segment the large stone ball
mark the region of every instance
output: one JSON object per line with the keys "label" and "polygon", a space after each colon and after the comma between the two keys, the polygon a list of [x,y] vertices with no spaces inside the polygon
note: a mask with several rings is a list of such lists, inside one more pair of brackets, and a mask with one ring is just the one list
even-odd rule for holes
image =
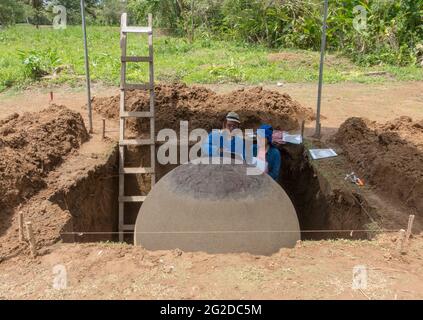
{"label": "large stone ball", "polygon": [[266,174],[247,175],[247,164],[200,164],[191,162],[177,167],[162,178],[153,188],[142,205],[136,221],[134,243],[151,250],[174,249],[178,248],[183,251],[202,251],[210,253],[225,253],[244,252],[267,255],[277,252],[281,247],[293,247],[300,238],[299,224],[295,209],[282,187]]}

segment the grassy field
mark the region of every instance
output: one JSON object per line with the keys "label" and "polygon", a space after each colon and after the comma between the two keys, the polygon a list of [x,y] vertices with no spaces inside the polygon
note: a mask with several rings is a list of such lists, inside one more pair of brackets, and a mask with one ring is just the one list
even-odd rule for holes
{"label": "grassy field", "polygon": [[[318,80],[319,52],[285,50],[273,51],[263,47],[206,39],[198,39],[192,43],[185,39],[158,35],[155,39],[155,76],[157,81],[182,81],[188,83],[218,83],[231,82],[252,84],[282,82],[309,82]],[[70,26],[64,30],[54,30],[50,27],[43,27],[38,30],[32,26],[19,25],[0,31],[0,92],[10,87],[21,88],[36,82],[79,84],[84,78],[84,62],[81,26]],[[329,54],[326,60],[324,79],[325,83],[334,83],[348,81],[369,83],[402,80],[423,80],[422,69],[414,66],[406,67],[378,66],[370,68],[359,67],[351,63],[348,59]],[[119,84],[120,62],[119,27],[88,27],[91,75],[93,80],[113,84]],[[147,54],[146,40],[131,34],[129,41],[128,55]],[[146,79],[147,63],[130,64],[128,71],[129,78],[134,82]]]}

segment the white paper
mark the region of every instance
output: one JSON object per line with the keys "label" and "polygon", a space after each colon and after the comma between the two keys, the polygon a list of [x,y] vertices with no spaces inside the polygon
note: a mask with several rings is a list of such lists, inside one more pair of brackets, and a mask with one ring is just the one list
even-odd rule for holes
{"label": "white paper", "polygon": [[310,155],[311,155],[313,159],[320,159],[337,156],[336,152],[332,149],[309,149]]}
{"label": "white paper", "polygon": [[302,143],[302,139],[301,134],[290,134],[286,132],[283,132],[283,135],[282,140],[285,142],[293,144],[300,144]]}

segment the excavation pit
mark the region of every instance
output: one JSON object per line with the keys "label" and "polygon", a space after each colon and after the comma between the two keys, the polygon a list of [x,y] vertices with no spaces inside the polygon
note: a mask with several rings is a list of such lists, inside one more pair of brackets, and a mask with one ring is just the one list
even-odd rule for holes
{"label": "excavation pit", "polygon": [[[373,211],[364,198],[347,184],[339,182],[339,176],[334,179],[326,171],[333,173],[333,168],[330,162],[335,160],[322,161],[317,164],[309,158],[304,146],[300,145],[285,145],[279,147],[282,157],[281,175],[278,182],[289,197],[296,211],[300,227],[302,240],[314,240],[343,238],[348,239],[365,239],[373,237],[375,233],[371,231],[371,222],[368,213]],[[67,242],[112,241],[118,241],[117,214],[118,197],[117,182],[117,150],[114,148],[105,164],[94,171],[91,179],[84,181],[65,193],[59,193],[52,199],[65,209],[66,203],[73,203],[71,208],[72,220],[63,229],[62,239]],[[132,195],[148,195],[147,189],[149,185],[149,177],[134,177],[130,182],[126,191]],[[126,214],[125,224],[135,224],[138,213],[141,207],[140,203],[131,203],[125,206]],[[158,165],[158,181],[177,166],[174,165]],[[131,153],[133,159],[149,159],[149,153],[134,148]],[[124,239],[128,243],[134,243],[134,233],[126,231]],[[93,203],[93,197],[86,197],[93,189],[99,194],[94,198],[107,200]],[[102,170],[107,172],[112,178],[108,180],[103,178]],[[184,190],[184,179],[179,181],[181,190]],[[369,230],[351,232],[344,230]],[[338,168],[341,176],[344,168]]]}
{"label": "excavation pit", "polygon": [[[304,145],[284,145],[279,147],[282,155],[281,177],[278,181],[290,197],[298,215],[302,232],[302,239],[319,239],[336,238],[359,239],[373,237],[376,231],[380,231],[380,220],[387,208],[380,205],[381,201],[374,201],[377,195],[372,194],[372,186],[360,188],[344,180],[345,176],[353,170],[352,159],[360,159],[364,156],[354,144],[351,149],[341,143],[334,143],[340,155],[335,158],[312,161],[305,149],[326,147],[319,142],[306,140]],[[156,134],[163,128],[179,131],[180,121],[189,121],[189,130],[200,128],[209,131],[221,127],[225,115],[230,111],[238,112],[242,120],[242,129],[253,129],[264,123],[270,123],[276,130],[299,131],[299,124],[302,120],[313,121],[314,115],[311,109],[303,107],[288,95],[258,87],[237,90],[226,94],[218,94],[203,87],[189,87],[182,84],[162,85],[155,86],[156,116]],[[93,108],[109,119],[119,119],[119,95],[112,98],[98,98],[93,101]],[[146,111],[149,107],[149,97],[147,93],[139,91],[127,92],[126,104],[129,111]],[[134,189],[137,195],[146,195],[149,188],[148,178],[133,177],[129,187]],[[127,126],[138,136],[149,129],[146,123],[132,119],[127,122]],[[379,153],[383,157],[387,133],[378,138],[378,132],[374,132],[363,144],[375,144],[379,141],[384,142]],[[135,164],[148,166],[149,150],[143,152],[130,151],[130,158],[142,154],[142,159]],[[130,204],[132,213],[128,215],[128,224],[134,224],[139,209],[136,204]],[[398,224],[395,213],[389,214],[393,216],[383,220],[384,226],[397,228]],[[163,167],[159,165],[156,169],[158,179],[176,166]],[[420,123],[410,124],[414,131],[419,130]],[[398,139],[389,139],[388,143],[395,144]],[[346,132],[356,132],[347,125]],[[367,180],[366,172],[358,172]],[[418,205],[418,196],[411,199]],[[415,194],[421,189],[416,183]],[[395,126],[388,124],[388,130]],[[393,144],[392,152],[397,150]],[[126,240],[131,241],[131,235]],[[357,137],[364,136],[358,133]],[[342,149],[346,149],[345,155]]]}
{"label": "excavation pit", "polygon": [[[81,116],[63,107],[52,106],[38,114],[31,114],[17,120],[15,116],[0,122],[3,147],[11,156],[4,163],[6,171],[23,168],[27,171],[14,174],[18,179],[9,181],[12,187],[4,185],[11,190],[4,199],[0,229],[1,244],[0,256],[8,256],[24,249],[19,245],[17,228],[19,212],[28,220],[33,222],[38,245],[42,247],[59,241],[74,242],[118,241],[118,149],[116,143],[109,141],[110,148],[105,154],[91,156],[90,150],[82,152],[89,138]],[[354,238],[368,238],[369,232],[340,233],[334,230],[366,229],[369,222],[368,213],[372,211],[361,194],[339,183],[346,171],[345,165],[334,160],[314,162],[310,160],[303,145],[284,145],[279,148],[282,155],[281,177],[278,182],[289,196],[297,213],[301,232],[301,239]],[[313,114],[286,95],[257,88],[236,91],[225,95],[220,95],[201,87],[190,87],[179,85],[160,85],[156,87],[156,131],[165,128],[178,129],[182,120],[189,121],[189,129],[203,128],[208,131],[220,127],[227,111],[237,111],[243,120],[243,129],[256,128],[263,123],[271,123],[276,130],[299,130],[299,123],[302,119],[313,120]],[[147,195],[150,188],[150,176],[146,175],[126,175],[125,195]],[[151,160],[150,148],[128,147],[125,159],[125,167],[149,167]],[[94,99],[93,108],[108,118],[118,119],[119,97],[99,99]],[[130,111],[142,111],[148,107],[148,96],[142,92],[130,92],[127,97]],[[125,224],[135,224],[141,203],[127,203],[125,207]],[[143,123],[128,120],[128,127],[131,134],[137,136],[146,129]],[[156,176],[158,181],[178,165],[156,165]],[[124,240],[133,244],[133,232],[126,231]],[[330,176],[332,165],[340,169],[338,176]],[[27,166],[15,166],[20,161],[26,161]]]}

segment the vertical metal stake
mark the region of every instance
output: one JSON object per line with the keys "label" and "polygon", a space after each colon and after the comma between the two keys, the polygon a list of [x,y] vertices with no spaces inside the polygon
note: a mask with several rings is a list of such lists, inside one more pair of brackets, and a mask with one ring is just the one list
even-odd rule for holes
{"label": "vertical metal stake", "polygon": [[84,43],[85,65],[86,80],[87,90],[87,106],[88,110],[89,126],[89,132],[92,133],[93,131],[92,115],[91,100],[90,79],[89,65],[89,61],[87,43],[86,27],[85,14],[85,5],[84,0],[81,0],[81,8],[82,24]]}
{"label": "vertical metal stake", "polygon": [[321,104],[322,87],[323,81],[323,74],[324,58],[326,43],[327,16],[328,12],[328,0],[325,0],[324,5],[324,11],[322,31],[321,42],[321,48],[320,61],[319,72],[318,95],[317,101],[316,122],[316,127],[314,137],[319,138],[320,138],[321,134],[320,114]]}

